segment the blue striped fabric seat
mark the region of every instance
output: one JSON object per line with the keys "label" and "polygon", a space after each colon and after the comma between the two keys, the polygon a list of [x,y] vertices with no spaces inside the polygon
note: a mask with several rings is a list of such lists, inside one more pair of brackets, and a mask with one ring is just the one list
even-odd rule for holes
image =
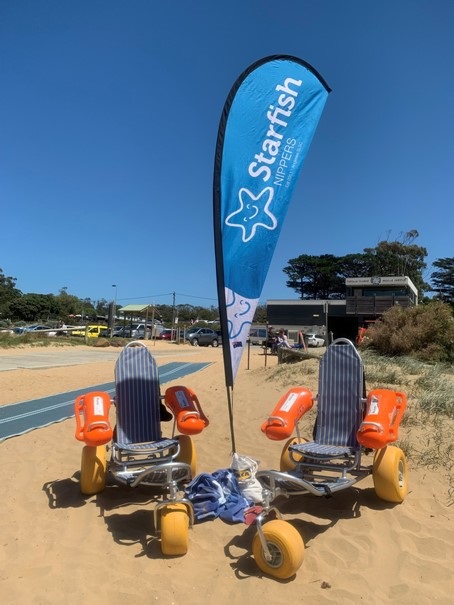
{"label": "blue striped fabric seat", "polygon": [[320,363],[318,402],[318,410],[315,437],[313,442],[292,445],[290,449],[311,456],[329,457],[344,456],[359,448],[356,435],[363,418],[365,401],[364,394],[364,372],[362,360],[353,343],[345,339],[340,339],[329,346]]}
{"label": "blue striped fabric seat", "polygon": [[363,407],[363,388],[364,374],[362,360],[353,344],[332,344],[327,350],[321,362],[319,380],[317,427],[315,441],[321,444],[355,447],[358,445],[356,435],[362,421]]}
{"label": "blue striped fabric seat", "polygon": [[115,371],[116,394],[115,398],[117,419],[116,432],[116,442],[126,447],[130,444],[150,443],[161,439],[160,418],[160,388],[157,364],[154,358],[146,347],[142,346],[124,347],[116,362]]}

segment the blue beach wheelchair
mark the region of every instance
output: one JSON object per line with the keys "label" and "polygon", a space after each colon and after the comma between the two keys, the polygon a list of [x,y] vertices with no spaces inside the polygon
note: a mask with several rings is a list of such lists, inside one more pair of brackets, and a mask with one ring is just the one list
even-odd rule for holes
{"label": "blue beach wheelchair", "polygon": [[[145,344],[136,340],[128,344],[119,355],[115,368],[115,400],[116,422],[113,429],[109,420],[110,398],[106,392],[91,392],[77,398],[75,404],[76,438],[85,443],[82,452],[80,480],[80,491],[86,495],[96,494],[104,490],[109,475],[114,482],[133,488],[139,485],[152,487],[162,493],[163,499],[154,509],[154,526],[161,538],[161,551],[167,555],[182,555],[188,551],[188,528],[194,524],[193,506],[184,495],[184,488],[196,473],[196,452],[191,436],[201,432],[209,423],[201,408],[197,398],[191,389],[182,386],[170,387],[161,398],[158,370],[156,362]],[[163,414],[174,420],[173,435],[169,438],[162,437],[161,422]],[[176,427],[181,433],[174,435]],[[107,449],[111,457],[107,461]],[[166,408],[161,404],[163,398]]]}
{"label": "blue beach wheelchair", "polygon": [[[258,567],[264,572],[274,577],[284,579],[293,576],[301,565],[304,557],[304,542],[299,532],[289,523],[283,520],[274,502],[278,497],[297,498],[307,494],[329,497],[339,491],[350,487],[366,477],[372,475],[376,496],[387,502],[402,503],[408,491],[407,461],[402,450],[390,444],[397,440],[399,424],[406,406],[406,396],[402,393],[387,389],[374,389],[366,396],[363,364],[357,349],[350,340],[339,338],[330,345],[321,360],[317,398],[305,387],[292,388],[280,400],[261,429],[272,440],[288,439],[281,453],[280,469],[258,471],[256,476],[263,489],[263,510],[255,519],[257,531],[251,548]],[[312,441],[307,441],[300,435],[299,420],[317,402],[317,414]],[[373,463],[363,463],[364,456],[374,452]],[[290,437],[295,430],[297,436]],[[268,520],[269,515],[276,518]]]}

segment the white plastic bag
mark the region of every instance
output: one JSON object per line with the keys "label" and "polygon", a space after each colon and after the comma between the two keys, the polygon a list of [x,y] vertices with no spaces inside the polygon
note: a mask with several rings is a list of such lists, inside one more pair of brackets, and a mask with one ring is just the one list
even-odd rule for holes
{"label": "white plastic bag", "polygon": [[240,491],[247,500],[256,504],[260,504],[263,500],[262,491],[262,486],[256,478],[256,472],[260,462],[252,458],[235,452],[232,457],[231,469],[233,470],[237,479]]}

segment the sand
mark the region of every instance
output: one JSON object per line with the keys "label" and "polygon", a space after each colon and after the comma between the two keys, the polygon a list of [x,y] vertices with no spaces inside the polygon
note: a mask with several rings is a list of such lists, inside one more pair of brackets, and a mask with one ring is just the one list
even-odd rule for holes
{"label": "sand", "polygon": [[[255,564],[250,551],[255,528],[216,520],[195,525],[190,531],[189,551],[184,557],[163,557],[153,527],[153,511],[156,500],[144,486],[132,490],[108,485],[101,495],[81,497],[78,482],[82,444],[74,439],[74,418],[1,442],[1,484],[4,491],[1,520],[0,601],[4,604],[139,604],[160,603],[168,605],[312,602],[317,604],[388,603],[419,605],[452,603],[454,558],[454,522],[443,469],[410,468],[410,491],[402,505],[390,505],[376,499],[370,477],[328,499],[308,495],[283,502],[279,507],[286,520],[291,521],[304,538],[306,549],[303,565],[291,580],[279,581],[262,574]],[[230,466],[231,444],[221,349],[199,348],[160,342],[151,352],[165,351],[166,357],[157,357],[159,364],[182,360],[213,362],[208,368],[165,385],[184,384],[195,390],[211,425],[195,438],[199,472],[209,472]],[[287,387],[268,379],[277,364],[277,357],[264,357],[262,349],[253,346],[250,356],[245,355],[235,384],[234,404],[236,450],[260,460],[260,469],[278,468],[282,443],[267,440],[259,428]],[[113,380],[114,362],[100,362],[65,368],[0,372],[1,403],[15,403]],[[171,423],[163,425],[163,434],[170,437]],[[316,372],[311,384],[305,384],[316,392]],[[313,426],[306,426],[309,435]]]}

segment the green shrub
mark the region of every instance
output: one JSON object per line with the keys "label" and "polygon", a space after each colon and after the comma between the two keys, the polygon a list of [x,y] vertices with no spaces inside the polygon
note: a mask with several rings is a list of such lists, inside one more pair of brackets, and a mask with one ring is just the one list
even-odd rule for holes
{"label": "green shrub", "polygon": [[452,363],[454,359],[454,323],[452,309],[448,304],[441,302],[432,302],[428,304],[409,308],[393,307],[383,314],[381,319],[367,330],[367,336],[361,345],[361,349],[372,348],[380,354],[388,356],[410,356],[422,361],[435,362],[447,362]]}

